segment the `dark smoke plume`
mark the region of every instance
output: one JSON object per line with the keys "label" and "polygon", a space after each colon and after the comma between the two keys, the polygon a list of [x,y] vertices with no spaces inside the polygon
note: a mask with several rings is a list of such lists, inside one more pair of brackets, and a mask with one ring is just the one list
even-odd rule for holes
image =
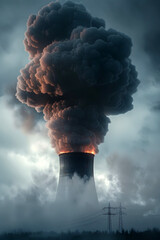
{"label": "dark smoke plume", "polygon": [[91,151],[98,152],[98,144],[104,141],[104,137],[108,129],[109,118],[105,115],[125,113],[133,108],[131,95],[136,92],[139,81],[137,78],[137,73],[129,58],[132,46],[131,39],[127,36],[112,29],[104,30],[105,24],[102,19],[92,17],[86,10],[83,5],[68,1],[62,5],[58,2],[54,2],[46,6],[40,10],[37,16],[33,15],[29,17],[24,41],[26,48],[30,55],[31,61],[21,70],[21,74],[18,78],[17,91],[17,98],[23,103],[34,108],[38,111],[43,111],[53,146],[55,147],[58,153],[70,151]]}

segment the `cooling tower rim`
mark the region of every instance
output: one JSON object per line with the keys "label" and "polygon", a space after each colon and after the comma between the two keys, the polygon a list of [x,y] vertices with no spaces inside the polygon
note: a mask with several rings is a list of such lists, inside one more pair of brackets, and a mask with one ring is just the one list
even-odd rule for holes
{"label": "cooling tower rim", "polygon": [[59,156],[66,155],[75,154],[84,155],[93,156],[94,158],[95,154],[91,153],[81,152],[68,152],[66,153],[60,153]]}

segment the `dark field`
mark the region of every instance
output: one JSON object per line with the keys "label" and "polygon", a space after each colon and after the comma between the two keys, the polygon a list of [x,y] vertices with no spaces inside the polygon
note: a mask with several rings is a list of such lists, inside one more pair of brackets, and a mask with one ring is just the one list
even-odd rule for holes
{"label": "dark field", "polygon": [[138,232],[132,229],[133,230],[127,231],[123,231],[122,233],[116,232],[109,234],[106,232],[81,232],[76,232],[60,233],[60,234],[52,232],[48,233],[39,232],[37,233],[22,232],[1,234],[0,236],[0,240],[28,240],[26,239],[35,240],[41,240],[39,239],[48,240],[82,240],[80,239],[87,240],[106,240],[104,239],[113,240],[127,240],[131,239],[136,240],[144,240],[142,239],[149,240],[160,240],[160,230],[156,229],[151,230],[147,230],[143,232]]}

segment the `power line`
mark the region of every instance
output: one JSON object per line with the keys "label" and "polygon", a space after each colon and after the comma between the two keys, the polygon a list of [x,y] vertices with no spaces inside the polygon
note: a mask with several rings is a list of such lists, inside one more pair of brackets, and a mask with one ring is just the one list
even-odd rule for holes
{"label": "power line", "polygon": [[[87,215],[83,215],[79,218],[74,218],[76,219],[67,222],[64,224],[63,222],[63,226],[59,225],[59,227],[62,227],[64,229],[68,229],[72,230],[71,229],[79,227],[85,225],[89,225],[100,220],[99,217],[103,216],[102,215],[102,210],[98,210],[96,211],[91,214]],[[57,226],[58,228],[58,225]]]}
{"label": "power line", "polygon": [[85,221],[84,221],[80,223],[74,222],[76,223],[69,227],[73,228],[76,227],[80,227],[84,225],[84,226],[93,224],[94,223],[99,222],[100,221],[99,217],[103,216],[101,215],[99,215],[97,219],[95,218],[96,219],[92,219]]}
{"label": "power line", "polygon": [[[111,207],[111,205],[109,201],[108,207],[104,207],[102,210],[98,210],[89,214],[82,215],[77,218],[73,219],[70,221],[68,221],[62,225],[60,224],[54,224],[54,227],[61,228],[61,227],[64,229],[71,229],[69,230],[85,225],[90,225],[96,222],[98,222],[102,220],[101,217],[104,215],[108,216],[107,219],[107,225],[108,233],[112,233],[112,216],[118,215],[118,226],[119,232],[122,232],[123,228],[124,230],[123,221],[123,215],[125,214],[123,210],[127,208],[122,207],[121,202],[119,206],[120,207]],[[119,211],[114,211],[117,210]]]}

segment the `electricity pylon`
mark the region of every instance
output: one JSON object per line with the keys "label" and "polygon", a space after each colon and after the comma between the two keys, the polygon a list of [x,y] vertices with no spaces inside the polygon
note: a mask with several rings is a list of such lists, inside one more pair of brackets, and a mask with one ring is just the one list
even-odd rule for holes
{"label": "electricity pylon", "polygon": [[117,214],[112,212],[112,210],[114,210],[118,208],[112,207],[111,208],[110,201],[108,207],[104,207],[103,210],[107,210],[107,212],[106,212],[102,215],[107,215],[108,217],[108,232],[111,233],[112,233],[112,221],[111,216],[113,215],[117,215]]}
{"label": "electricity pylon", "polygon": [[122,232],[123,228],[124,230],[123,225],[123,215],[125,214],[127,214],[122,211],[127,208],[122,207],[120,202],[120,205],[118,209],[119,209],[118,213],[119,217],[119,232]]}

